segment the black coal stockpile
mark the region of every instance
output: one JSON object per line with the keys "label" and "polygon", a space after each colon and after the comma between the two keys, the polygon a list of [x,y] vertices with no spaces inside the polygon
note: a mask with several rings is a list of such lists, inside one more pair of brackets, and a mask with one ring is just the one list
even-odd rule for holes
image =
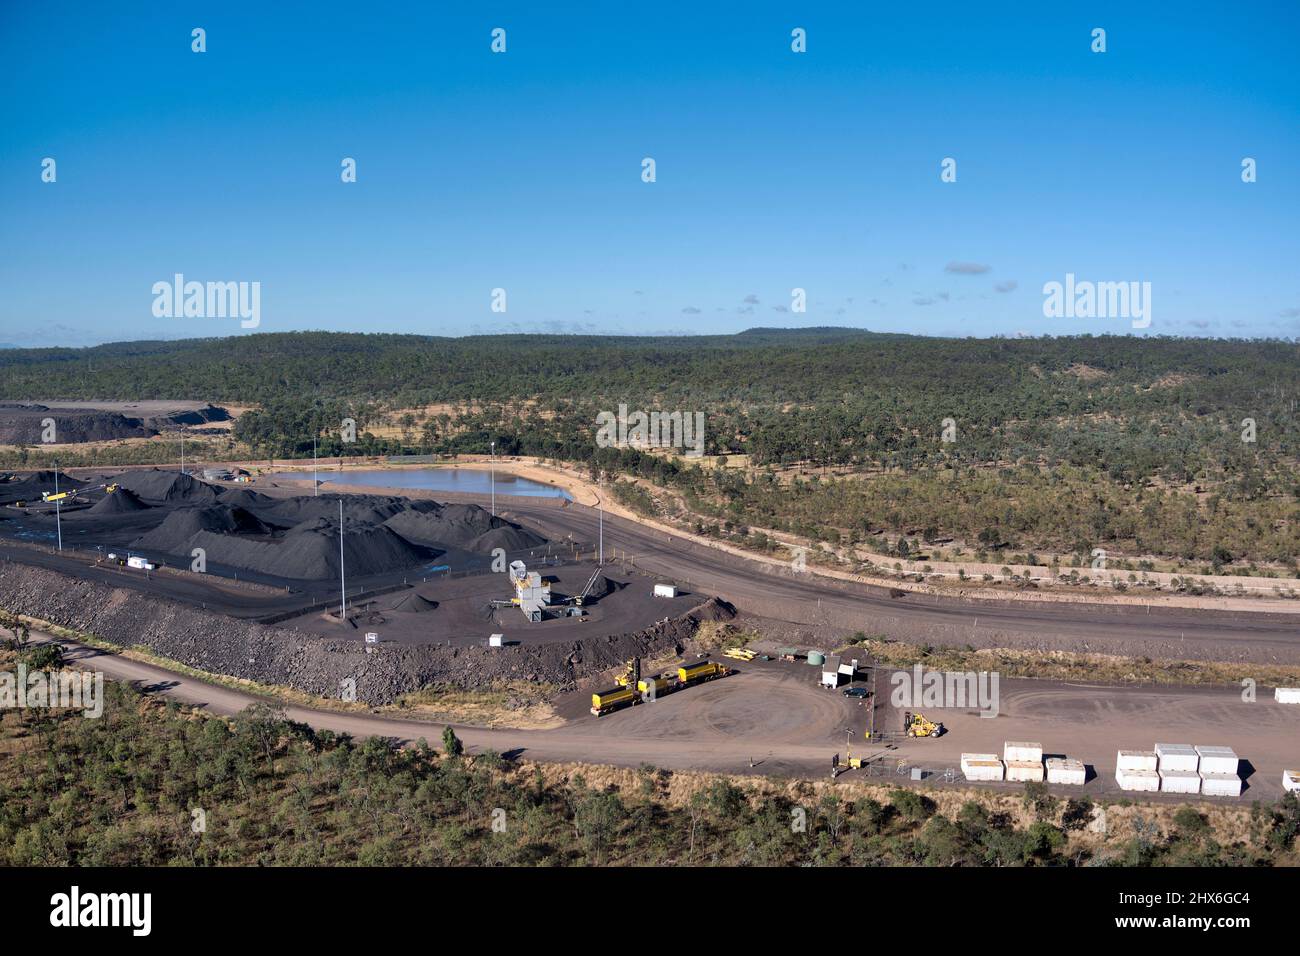
{"label": "black coal stockpile", "polygon": [[510,551],[520,551],[545,544],[545,539],[476,505],[458,504],[439,505],[425,501],[435,507],[419,511],[407,510],[394,515],[384,523],[405,538],[416,543],[445,546],[450,545],[470,552],[487,553],[498,547]]}
{"label": "black coal stockpile", "polygon": [[434,610],[438,607],[438,602],[423,597],[413,591],[399,593],[384,609],[391,612],[422,613]]}
{"label": "black coal stockpile", "polygon": [[[205,530],[194,533],[184,544],[183,554],[195,547],[204,548],[208,562],[295,580],[333,579],[339,576],[339,532],[337,521],[320,518],[296,526],[279,538],[268,540],[253,540],[235,535]],[[348,523],[343,538],[344,559],[349,573],[358,576],[388,573],[412,567],[426,560],[427,553],[381,525]]]}
{"label": "black coal stockpile", "polygon": [[[43,492],[53,492],[55,488],[55,472],[50,470],[42,470],[19,479],[0,484],[0,501],[8,502],[16,500],[39,501]],[[78,489],[86,483],[75,479],[59,471],[57,476],[58,490],[63,491]]]}
{"label": "black coal stockpile", "polygon": [[129,489],[148,503],[170,503],[196,505],[215,503],[219,497],[218,489],[188,475],[175,471],[151,470],[124,473],[117,480],[119,487]]}
{"label": "black coal stockpile", "polygon": [[[159,526],[132,542],[131,547],[158,551],[172,555],[188,554],[192,548],[199,546],[192,541],[201,531],[225,535],[245,535],[266,536],[271,534],[271,529],[246,509],[217,506],[186,508],[170,512]],[[104,501],[122,494],[121,489]]]}
{"label": "black coal stockpile", "polygon": [[[348,576],[358,578],[412,571],[441,559],[453,562],[501,548],[514,553],[546,543],[540,536],[473,505],[448,505],[387,495],[302,496],[276,497],[241,488],[220,487],[174,470],[152,469],[122,473],[113,479],[118,487],[76,513],[81,543],[122,546],[168,559],[181,558],[178,567],[187,565],[195,548],[203,548],[210,571],[241,571],[296,581],[333,580],[339,576],[339,506],[343,509],[343,555]],[[17,499],[40,501],[40,492],[53,489],[54,473],[41,471],[20,481],[0,483],[0,503]],[[60,476],[60,488],[74,489],[86,484]],[[443,557],[454,549],[458,558]]]}
{"label": "black coal stockpile", "polygon": [[142,501],[135,493],[127,489],[120,488],[115,492],[108,494],[87,510],[87,514],[102,515],[109,515],[131,513],[149,509],[151,506]]}
{"label": "black coal stockpile", "polygon": [[57,442],[74,443],[100,441],[157,435],[157,431],[138,419],[111,412],[96,409],[66,408],[51,409],[40,405],[0,404],[0,444],[40,444],[45,434],[44,419],[51,418],[55,420]]}

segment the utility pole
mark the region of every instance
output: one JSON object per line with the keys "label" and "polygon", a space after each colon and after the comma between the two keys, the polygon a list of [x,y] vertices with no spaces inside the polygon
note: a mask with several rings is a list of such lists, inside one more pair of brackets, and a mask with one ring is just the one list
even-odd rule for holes
{"label": "utility pole", "polygon": [[494,470],[495,458],[495,441],[490,442],[491,460],[490,464],[491,486],[491,515],[495,518],[495,474]]}
{"label": "utility pole", "polygon": [[339,500],[340,532],[340,570],[341,592],[341,613],[340,618],[342,623],[346,623],[346,589],[345,580],[343,536],[344,526],[343,501],[341,497]]}
{"label": "utility pole", "polygon": [[182,431],[180,434],[181,462],[181,474],[185,475],[185,464],[184,441],[184,436]]}
{"label": "utility pole", "polygon": [[598,520],[598,565],[603,566],[604,561],[603,556],[603,499],[598,498],[599,515]]}
{"label": "utility pole", "polygon": [[314,480],[313,485],[314,491],[314,495],[318,496],[319,492],[318,470],[317,461],[317,437],[313,436],[313,476]]}

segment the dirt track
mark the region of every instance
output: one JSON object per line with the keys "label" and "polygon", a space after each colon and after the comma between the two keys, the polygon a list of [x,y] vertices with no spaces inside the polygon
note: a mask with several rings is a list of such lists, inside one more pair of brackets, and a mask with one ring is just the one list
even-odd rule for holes
{"label": "dirt track", "polygon": [[[994,719],[950,711],[936,713],[950,729],[940,740],[908,740],[895,749],[867,749],[861,735],[868,710],[834,693],[816,688],[809,668],[751,664],[736,675],[602,718],[584,717],[551,731],[456,729],[470,750],[488,749],[547,762],[579,762],[813,777],[827,774],[832,753],[844,753],[846,731],[854,731],[855,755],[880,757],[877,770],[886,782],[904,782],[893,770],[900,760],[938,772],[957,765],[960,752],[999,752],[1004,740],[1039,740],[1048,753],[1063,753],[1086,761],[1098,774],[1085,788],[1056,788],[1062,793],[1120,794],[1113,779],[1114,752],[1120,748],[1147,749],[1157,741],[1229,745],[1241,755],[1248,786],[1241,799],[1273,799],[1280,795],[1281,770],[1300,766],[1300,706],[1277,705],[1261,691],[1259,702],[1243,704],[1236,689],[1164,689],[1050,685],[1031,681],[1007,681],[1002,686],[1001,715]],[[75,663],[221,715],[236,713],[257,699],[249,695],[182,677],[159,668],[63,641]],[[289,706],[287,716],[315,727],[362,736],[380,735],[408,743],[422,737],[436,742],[442,726],[369,714],[329,712]],[[1020,789],[1018,783],[987,786]],[[888,681],[878,689],[887,698]]]}

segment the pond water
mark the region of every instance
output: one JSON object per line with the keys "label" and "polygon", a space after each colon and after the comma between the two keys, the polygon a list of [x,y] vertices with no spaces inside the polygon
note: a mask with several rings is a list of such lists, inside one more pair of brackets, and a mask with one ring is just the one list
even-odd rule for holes
{"label": "pond water", "polygon": [[[487,494],[491,493],[492,479],[489,470],[443,468],[401,470],[359,470],[339,472],[321,472],[320,476],[324,486],[335,484]],[[495,478],[495,490],[498,495],[533,497],[552,497],[569,498],[568,494],[557,487],[497,471]],[[310,473],[298,472],[291,477],[310,477]]]}

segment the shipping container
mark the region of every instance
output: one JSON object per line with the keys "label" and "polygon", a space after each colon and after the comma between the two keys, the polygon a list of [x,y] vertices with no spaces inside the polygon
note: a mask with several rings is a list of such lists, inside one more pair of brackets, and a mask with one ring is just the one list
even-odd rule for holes
{"label": "shipping container", "polygon": [[1236,775],[1239,770],[1239,758],[1231,748],[1224,746],[1209,746],[1197,745],[1195,749],[1199,756],[1199,771],[1204,774],[1227,775]]}
{"label": "shipping container", "polygon": [[1242,780],[1236,773],[1231,774],[1210,772],[1201,772],[1201,789],[1202,794],[1208,796],[1240,796],[1242,789]]}
{"label": "shipping container", "polygon": [[1154,751],[1136,751],[1122,750],[1117,752],[1116,770],[1126,770],[1155,772],[1158,768],[1158,757]]}
{"label": "shipping container", "polygon": [[1051,784],[1076,785],[1082,785],[1086,783],[1086,766],[1081,760],[1066,758],[1051,758],[1046,761],[1046,774],[1047,782]]}
{"label": "shipping container", "polygon": [[1279,687],[1275,689],[1275,700],[1281,703],[1300,704],[1300,687],[1289,687],[1287,688]]}
{"label": "shipping container", "polygon": [[961,769],[967,780],[980,782],[999,781],[1004,780],[1004,766],[1001,760],[994,754],[961,754]]}
{"label": "shipping container", "polygon": [[677,590],[674,585],[666,584],[656,584],[654,587],[654,597],[675,598],[677,595]]}
{"label": "shipping container", "polygon": [[1043,749],[1041,743],[1031,742],[1004,742],[1003,761],[1043,761]]}
{"label": "shipping container", "polygon": [[1141,769],[1117,769],[1116,778],[1118,784],[1123,790],[1146,792],[1157,792],[1160,787],[1160,776],[1156,771]]}
{"label": "shipping container", "polygon": [[489,647],[500,647],[504,646],[504,634],[491,634],[489,640]]}
{"label": "shipping container", "polygon": [[1283,790],[1291,792],[1296,792],[1300,791],[1300,770],[1284,770],[1282,776]]}
{"label": "shipping container", "polygon": [[1195,794],[1200,792],[1201,780],[1198,773],[1181,770],[1161,770],[1159,774],[1160,778],[1160,790],[1163,792],[1183,794]]}
{"label": "shipping container", "polygon": [[1044,766],[1041,761],[1023,760],[1005,760],[1006,774],[1006,781],[1025,782],[1042,782],[1044,778]]}
{"label": "shipping container", "polygon": [[1197,772],[1199,768],[1199,756],[1194,748],[1189,744],[1169,744],[1157,743],[1154,748],[1158,758],[1158,770],[1162,773],[1166,771],[1175,772]]}

